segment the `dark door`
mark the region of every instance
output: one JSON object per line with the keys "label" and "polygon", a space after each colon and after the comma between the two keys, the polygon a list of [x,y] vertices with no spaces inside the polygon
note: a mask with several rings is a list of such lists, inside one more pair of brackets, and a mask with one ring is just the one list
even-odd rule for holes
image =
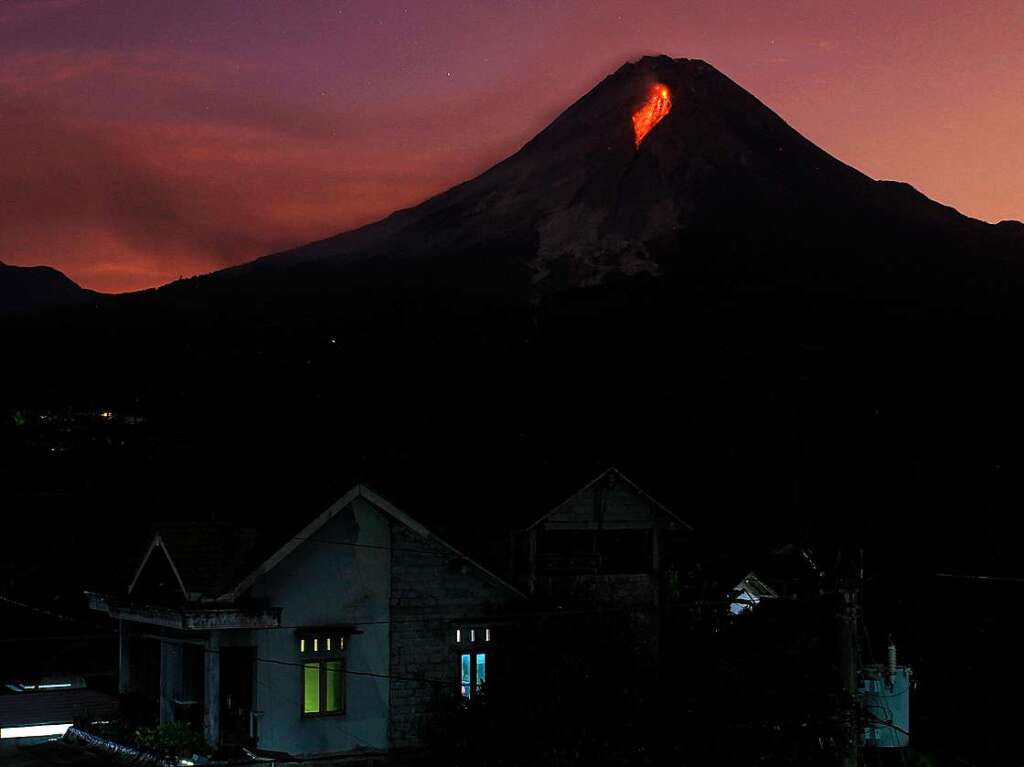
{"label": "dark door", "polygon": [[255,647],[227,647],[220,650],[221,712],[220,718],[222,743],[225,747],[255,745],[257,734],[251,714],[254,700],[255,668]]}

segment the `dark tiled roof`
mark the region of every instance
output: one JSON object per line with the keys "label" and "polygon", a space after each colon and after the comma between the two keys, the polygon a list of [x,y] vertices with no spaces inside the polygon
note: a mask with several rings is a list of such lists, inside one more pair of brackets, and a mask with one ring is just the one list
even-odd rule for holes
{"label": "dark tiled roof", "polygon": [[16,693],[0,695],[0,728],[35,725],[72,723],[77,720],[102,721],[114,718],[118,712],[118,702],[116,698],[96,690],[84,688],[73,689]]}
{"label": "dark tiled roof", "polygon": [[266,536],[255,528],[212,523],[166,523],[158,526],[158,532],[188,592],[201,594],[208,598],[215,598],[231,588],[255,566],[255,558],[262,547],[261,543]]}

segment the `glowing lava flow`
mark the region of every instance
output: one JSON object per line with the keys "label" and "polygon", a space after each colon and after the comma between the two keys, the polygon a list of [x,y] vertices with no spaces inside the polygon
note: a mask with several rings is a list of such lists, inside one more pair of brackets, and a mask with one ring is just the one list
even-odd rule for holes
{"label": "glowing lava flow", "polygon": [[656,124],[662,120],[670,111],[672,104],[669,90],[665,85],[657,84],[652,87],[648,100],[632,116],[635,135],[636,148],[639,148],[641,142]]}

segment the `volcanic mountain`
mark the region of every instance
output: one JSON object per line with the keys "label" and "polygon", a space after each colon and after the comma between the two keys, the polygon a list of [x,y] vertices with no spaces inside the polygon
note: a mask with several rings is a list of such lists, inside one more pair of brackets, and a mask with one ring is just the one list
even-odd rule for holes
{"label": "volcanic mountain", "polygon": [[[432,274],[434,281],[451,279],[465,287],[537,295],[600,283],[609,275],[732,272],[741,282],[757,274],[759,284],[845,292],[868,290],[910,296],[928,293],[954,274],[957,291],[967,282],[999,283],[1006,279],[1003,261],[1024,246],[1024,225],[987,226],[931,201],[904,184],[875,181],[815,147],[759,101],[704,61],[650,57],[626,64],[580,99],[518,152],[476,178],[377,223],[221,273],[214,278],[234,281],[261,270],[273,270],[276,280],[297,266],[358,267],[373,261],[372,270],[402,271],[399,262],[429,262],[407,268]],[[634,124],[655,90],[663,91],[670,107],[638,142]]]}
{"label": "volcanic mountain", "polygon": [[[598,84],[512,156],[472,180],[369,226],[227,270],[23,322],[8,347],[25,361],[18,376],[0,380],[10,401],[73,399],[101,410],[138,409],[161,414],[180,452],[150,461],[178,482],[213,471],[217,475],[194,494],[278,478],[288,488],[313,471],[320,482],[354,470],[387,493],[400,484],[412,498],[457,477],[463,503],[511,504],[516,492],[583,466],[578,477],[610,463],[687,496],[748,509],[773,508],[787,518],[793,498],[856,511],[877,500],[865,475],[913,480],[905,456],[943,457],[942,477],[964,477],[979,444],[994,445],[993,432],[975,433],[984,417],[1007,420],[1024,382],[1014,352],[1024,321],[1024,225],[982,223],[926,198],[905,184],[873,180],[814,146],[750,94],[703,61],[650,57],[626,64]],[[879,513],[905,508],[910,489],[887,487]],[[962,496],[951,490],[934,499],[938,507]],[[683,466],[689,478],[685,488],[674,481]]]}

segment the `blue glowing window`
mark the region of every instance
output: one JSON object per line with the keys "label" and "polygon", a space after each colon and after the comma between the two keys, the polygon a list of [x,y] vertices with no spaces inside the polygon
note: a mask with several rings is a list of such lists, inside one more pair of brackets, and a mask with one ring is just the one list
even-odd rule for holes
{"label": "blue glowing window", "polygon": [[471,655],[464,653],[461,657],[461,694],[468,699],[472,694],[472,674]]}

